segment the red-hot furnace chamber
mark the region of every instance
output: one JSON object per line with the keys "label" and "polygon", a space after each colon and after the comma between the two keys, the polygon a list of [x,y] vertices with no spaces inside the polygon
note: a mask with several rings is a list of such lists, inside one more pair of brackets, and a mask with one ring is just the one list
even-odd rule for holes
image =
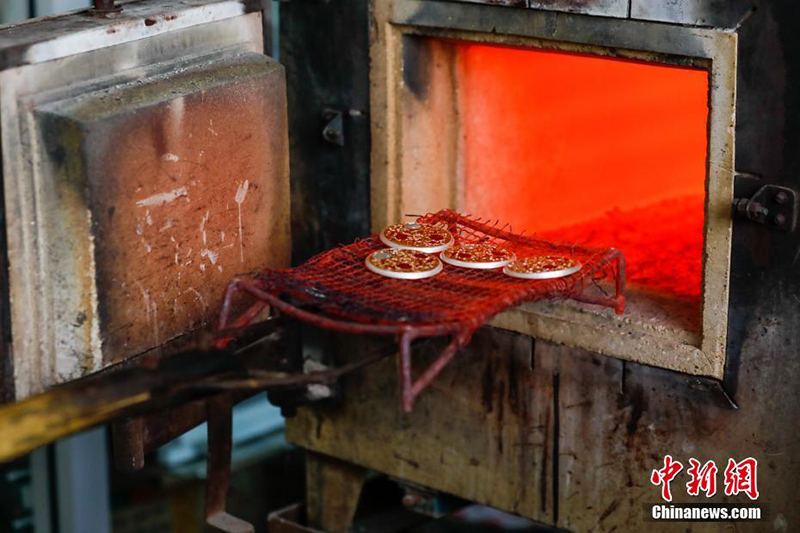
{"label": "red-hot furnace chamber", "polygon": [[699,310],[701,282],[707,142],[708,98],[708,72],[703,70],[577,54],[452,41],[456,54],[465,211],[513,223],[513,229],[555,241],[620,248],[625,254],[631,288],[684,301]]}

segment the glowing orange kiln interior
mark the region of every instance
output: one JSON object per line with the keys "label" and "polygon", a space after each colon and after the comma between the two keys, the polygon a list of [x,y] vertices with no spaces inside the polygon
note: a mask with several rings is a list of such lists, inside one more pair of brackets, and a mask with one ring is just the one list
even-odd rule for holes
{"label": "glowing orange kiln interior", "polygon": [[455,42],[465,211],[510,222],[514,229],[556,241],[619,247],[626,256],[631,288],[700,304],[707,144],[708,95],[708,73],[704,70],[552,51]]}

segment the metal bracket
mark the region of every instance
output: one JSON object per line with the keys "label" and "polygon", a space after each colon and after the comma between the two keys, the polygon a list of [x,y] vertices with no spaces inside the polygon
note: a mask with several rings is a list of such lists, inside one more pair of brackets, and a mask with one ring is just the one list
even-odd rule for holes
{"label": "metal bracket", "polygon": [[790,188],[776,185],[763,185],[749,198],[735,198],[733,204],[734,213],[742,217],[777,230],[792,232],[796,230],[798,220],[798,201],[800,197],[797,191]]}
{"label": "metal bracket", "polygon": [[325,123],[322,132],[323,139],[328,143],[339,146],[344,146],[343,113],[340,111],[332,109],[325,109],[323,112],[323,116]]}

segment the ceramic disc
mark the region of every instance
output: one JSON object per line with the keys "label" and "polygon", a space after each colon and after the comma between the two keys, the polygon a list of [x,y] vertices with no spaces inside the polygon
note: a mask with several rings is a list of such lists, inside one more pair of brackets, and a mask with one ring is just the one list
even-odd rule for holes
{"label": "ceramic disc", "polygon": [[530,279],[550,279],[568,276],[577,272],[581,269],[582,265],[574,259],[562,256],[548,256],[533,256],[515,260],[505,267],[502,271],[507,275],[519,278]]}
{"label": "ceramic disc", "polygon": [[446,228],[436,225],[412,222],[408,223],[390,225],[381,232],[380,238],[383,243],[393,248],[412,249],[427,253],[437,253],[450,247],[454,241],[453,237]]}
{"label": "ceramic disc", "polygon": [[370,254],[365,260],[366,267],[373,272],[388,277],[402,279],[421,279],[431,277],[441,272],[443,265],[437,256],[415,250],[405,249],[394,249],[390,248],[376,251]]}
{"label": "ceramic disc", "polygon": [[490,269],[503,267],[509,264],[514,258],[514,254],[507,250],[491,243],[465,243],[455,245],[441,252],[440,258],[443,262],[460,267],[478,269]]}

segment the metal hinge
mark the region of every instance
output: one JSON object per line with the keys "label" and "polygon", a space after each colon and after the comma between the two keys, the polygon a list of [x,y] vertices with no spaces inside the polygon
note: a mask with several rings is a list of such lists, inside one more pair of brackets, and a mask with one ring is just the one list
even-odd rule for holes
{"label": "metal hinge", "polygon": [[734,198],[733,205],[734,214],[776,230],[791,232],[796,231],[798,219],[798,203],[800,196],[796,190],[787,187],[775,185],[763,185],[756,189],[754,193],[746,197],[739,184],[744,181],[750,181],[747,175],[736,175],[737,181],[736,194],[744,197]]}

